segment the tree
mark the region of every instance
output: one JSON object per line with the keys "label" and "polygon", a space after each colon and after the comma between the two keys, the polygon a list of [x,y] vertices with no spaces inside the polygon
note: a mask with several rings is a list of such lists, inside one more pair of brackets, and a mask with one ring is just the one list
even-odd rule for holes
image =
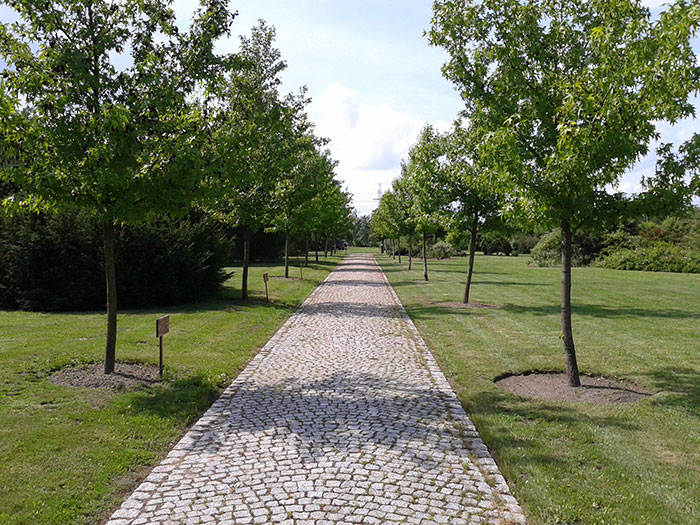
{"label": "tree", "polygon": [[561,305],[562,336],[569,385],[580,386],[571,322],[571,237],[578,228],[595,220],[607,201],[606,186],[614,185],[628,168],[647,151],[650,142],[656,135],[655,122],[662,120],[673,122],[694,112],[687,95],[700,87],[700,69],[690,44],[700,22],[700,6],[695,2],[677,1],[655,20],[639,0],[436,0],[429,41],[450,54],[442,73],[457,86],[465,103],[464,116],[468,118],[475,133],[482,138],[478,156],[488,159],[513,197],[507,208],[511,213],[528,215],[547,227],[560,226],[562,233],[562,272]]}
{"label": "tree", "polygon": [[382,196],[380,200],[379,205],[375,210],[370,220],[370,227],[374,233],[384,239],[388,239],[392,241],[400,236],[401,229],[396,196],[392,191],[387,191]]}
{"label": "tree", "polygon": [[406,165],[402,162],[401,171],[401,176],[392,182],[392,191],[396,197],[395,208],[396,221],[398,226],[399,236],[404,235],[408,237],[408,269],[412,270],[412,257],[413,241],[416,231],[416,225],[411,216],[412,196],[410,193],[406,179]]}
{"label": "tree", "polygon": [[478,236],[482,231],[486,231],[501,223],[500,216],[503,200],[494,186],[490,167],[479,161],[474,149],[475,136],[471,130],[457,126],[447,140],[447,152],[449,164],[447,168],[448,188],[446,205],[451,208],[453,224],[468,231],[470,235],[468,270],[463,300],[468,305],[469,301]]}
{"label": "tree", "polygon": [[[412,200],[411,195],[407,187],[405,175],[406,173],[406,166],[403,162],[401,165],[401,176],[391,183],[391,188],[395,198],[392,211],[398,232],[397,233],[398,240],[404,235],[408,237],[408,269],[410,270],[413,264],[413,238],[416,233],[416,226],[411,217],[411,204]],[[401,246],[399,242],[399,263],[401,263]]]}
{"label": "tree", "polygon": [[277,181],[275,189],[271,197],[272,206],[271,231],[282,231],[285,235],[284,259],[285,263],[285,277],[289,278],[289,242],[291,233],[306,231],[311,218],[308,204],[316,194],[322,192],[333,178],[336,164],[330,157],[330,151],[319,151],[319,148],[325,145],[328,141],[313,136],[311,127],[305,115],[299,118],[299,130],[290,130],[293,137],[287,167]]}
{"label": "tree", "polygon": [[370,245],[370,216],[363,215],[361,216],[354,211],[351,215],[351,219],[353,223],[352,241],[354,246],[361,246],[365,247]]}
{"label": "tree", "polygon": [[349,235],[352,229],[351,215],[352,211],[350,204],[352,199],[350,194],[342,190],[340,182],[332,178],[323,190],[316,194],[312,202],[310,208],[314,210],[314,218],[311,224],[312,230],[324,238],[324,257],[327,253],[327,243],[329,238],[342,237]]}
{"label": "tree", "polygon": [[411,219],[416,226],[416,230],[422,235],[423,271],[424,281],[428,281],[427,246],[427,234],[435,231],[443,221],[442,206],[446,199],[445,160],[445,137],[431,126],[427,124],[421,132],[418,141],[409,151],[409,158],[405,172],[406,188],[409,193],[413,197],[411,205]]}
{"label": "tree", "polygon": [[279,95],[280,75],[287,66],[274,46],[275,30],[261,21],[251,31],[250,37],[240,37],[240,49],[235,58],[240,67],[219,79],[211,94],[217,104],[210,117],[216,123],[212,133],[213,162],[210,169],[209,198],[206,204],[220,220],[237,225],[243,232],[243,265],[241,283],[242,300],[248,300],[248,277],[251,247],[251,234],[263,229],[269,224],[271,197],[278,179],[282,174],[289,157],[290,126],[286,120],[292,109]]}
{"label": "tree", "polygon": [[[6,63],[0,83],[0,144],[3,160],[0,177],[14,182],[28,197],[4,200],[7,206],[32,210],[84,209],[98,217],[103,226],[104,258],[108,322],[105,355],[105,374],[114,371],[117,330],[117,297],[114,255],[114,226],[120,223],[139,224],[155,214],[184,214],[200,189],[204,163],[200,151],[204,106],[196,100],[206,79],[224,63],[212,52],[217,38],[227,34],[234,15],[229,13],[227,0],[208,0],[196,13],[189,32],[181,34],[169,4],[152,0],[137,2],[95,2],[91,0],[57,0],[49,1],[15,0],[7,3],[19,13],[22,22],[12,25],[0,24],[0,52]],[[123,68],[115,66],[115,56],[129,63]]]}
{"label": "tree", "polygon": [[678,147],[679,151],[675,152],[672,144],[662,144],[657,150],[657,161],[654,175],[642,178],[642,185],[644,190],[632,204],[633,213],[637,216],[654,216],[660,219],[676,214],[683,214],[693,209],[693,197],[700,195],[700,134],[695,133],[692,138]]}

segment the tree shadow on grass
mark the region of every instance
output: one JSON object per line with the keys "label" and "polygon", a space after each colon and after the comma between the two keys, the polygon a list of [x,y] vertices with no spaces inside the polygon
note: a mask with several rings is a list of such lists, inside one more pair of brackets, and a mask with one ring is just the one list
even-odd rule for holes
{"label": "tree shadow on grass", "polygon": [[[477,422],[481,422],[484,417],[489,419],[489,425],[481,424],[478,429],[487,445],[495,451],[496,460],[502,456],[508,456],[517,462],[520,471],[540,468],[544,465],[555,463],[559,464],[558,469],[576,471],[583,458],[567,453],[565,443],[575,436],[584,436],[585,440],[590,436],[593,428],[600,428],[624,430],[638,430],[642,426],[629,419],[625,419],[615,412],[610,415],[596,415],[578,410],[574,403],[557,403],[540,400],[520,399],[501,391],[488,390],[469,396],[465,404],[467,411]],[[548,432],[546,436],[535,430],[534,437],[531,430],[517,431],[517,425],[540,426]],[[558,429],[563,449],[561,454],[549,441],[543,443],[542,440],[559,439],[556,435]],[[504,420],[509,424],[499,423]],[[516,425],[514,431],[513,421]]]}
{"label": "tree shadow on grass", "polygon": [[[649,318],[690,319],[700,319],[700,314],[682,310],[662,309],[651,309],[631,307],[614,307],[592,304],[578,304],[574,303],[572,306],[572,312],[576,315],[604,318],[639,317]],[[521,313],[548,316],[560,315],[561,311],[560,305],[543,305],[533,306],[509,304],[503,304],[500,309],[509,312],[519,314]]]}
{"label": "tree shadow on grass", "polygon": [[687,409],[694,417],[700,417],[700,370],[687,367],[673,366],[659,368],[643,375],[650,380],[654,388],[662,393],[652,399],[653,404]]}
{"label": "tree shadow on grass", "polygon": [[197,374],[136,391],[130,394],[128,411],[156,416],[161,419],[171,419],[179,421],[187,425],[194,423],[215,401],[221,392],[221,387],[212,380],[201,374]]}
{"label": "tree shadow on grass", "polygon": [[[499,309],[498,304],[488,308],[479,308],[457,307],[430,303],[427,305],[414,305],[406,306],[407,313],[412,320],[423,320],[436,319],[442,316],[448,315],[455,316],[477,316],[484,315]],[[461,297],[455,296],[456,302]]]}

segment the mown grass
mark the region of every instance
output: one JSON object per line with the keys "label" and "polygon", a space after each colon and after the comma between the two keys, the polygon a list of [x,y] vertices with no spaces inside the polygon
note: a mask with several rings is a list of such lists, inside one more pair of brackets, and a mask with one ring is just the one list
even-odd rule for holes
{"label": "mown grass", "polygon": [[614,271],[590,267],[573,270],[573,323],[581,372],[631,380],[656,394],[635,404],[602,406],[584,403],[533,401],[501,391],[492,381],[500,374],[536,370],[564,370],[564,360],[559,335],[559,270],[528,266],[528,258],[477,257],[472,300],[498,306],[494,309],[466,309],[442,306],[434,303],[461,300],[467,260],[460,258],[430,263],[430,282],[423,282],[420,263],[411,272],[385,255],[376,257],[452,384],[533,523],[602,524],[698,524],[700,508],[700,275]]}
{"label": "mown grass", "polygon": [[[171,333],[165,337],[166,381],[160,385],[125,391],[79,389],[54,385],[47,379],[51,372],[67,365],[102,361],[106,316],[99,313],[50,314],[0,311],[0,524],[93,524],[105,519],[119,502],[209,406],[251,358],[341,259],[330,256],[327,262],[315,263],[304,269],[304,280],[270,279],[270,304],[264,304],[263,272],[283,276],[283,267],[276,265],[256,265],[251,268],[250,283],[251,301],[240,302],[240,271],[238,267],[220,295],[210,301],[165,309],[120,312],[117,360],[158,363],[158,347],[153,320],[162,315],[171,314]],[[299,268],[291,268],[290,276],[299,277]]]}

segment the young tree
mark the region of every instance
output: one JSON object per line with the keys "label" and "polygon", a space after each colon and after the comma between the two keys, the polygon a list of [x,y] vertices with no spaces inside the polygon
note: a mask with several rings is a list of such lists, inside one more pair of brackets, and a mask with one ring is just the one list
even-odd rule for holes
{"label": "young tree", "polygon": [[240,37],[240,49],[235,58],[240,67],[219,80],[211,94],[218,104],[211,117],[215,124],[211,143],[215,160],[210,168],[210,193],[207,205],[221,220],[238,226],[243,232],[243,265],[241,283],[242,300],[248,300],[248,277],[251,248],[251,235],[269,224],[271,198],[278,178],[282,175],[289,159],[290,126],[288,120],[291,109],[279,96],[280,74],[287,66],[274,46],[275,30],[261,21],[251,31],[250,37]]}
{"label": "young tree", "polygon": [[388,239],[392,241],[400,236],[401,230],[396,195],[391,191],[387,191],[382,195],[379,205],[373,214],[370,220],[370,226],[374,234],[384,239]]}
{"label": "young tree", "polygon": [[460,228],[465,228],[470,235],[468,271],[463,299],[464,305],[469,303],[475,256],[478,235],[500,223],[500,213],[504,200],[494,187],[490,169],[479,162],[474,150],[475,137],[471,131],[458,126],[447,139],[448,163],[447,169],[448,189],[446,206],[450,208],[452,213],[452,222]]}
{"label": "young tree", "polygon": [[[0,53],[6,64],[0,82],[0,147],[5,158],[0,177],[13,181],[29,197],[4,203],[32,210],[54,210],[73,207],[88,210],[102,221],[108,322],[105,355],[105,374],[114,371],[117,330],[117,297],[114,252],[114,225],[121,223],[139,223],[156,214],[178,214],[186,211],[200,188],[203,162],[199,147],[204,123],[201,104],[194,103],[203,83],[222,63],[212,50],[218,37],[228,34],[233,17],[225,0],[208,0],[196,13],[189,32],[180,35],[169,2],[146,0],[139,2],[97,2],[89,0],[8,1],[23,20],[17,24],[0,24]],[[114,57],[121,57],[129,65],[117,68]]]}
{"label": "young tree", "polygon": [[502,175],[503,182],[517,198],[509,209],[529,214],[548,227],[559,226],[562,232],[561,322],[569,385],[580,386],[571,322],[571,238],[577,229],[594,219],[607,201],[605,188],[616,183],[624,172],[646,151],[651,140],[657,136],[655,122],[662,120],[673,122],[694,112],[687,96],[700,88],[700,69],[690,44],[700,22],[700,7],[697,2],[676,1],[655,20],[639,0],[436,0],[429,42],[445,49],[450,57],[442,73],[458,87],[465,102],[464,116],[468,118],[475,133],[482,138],[478,153]]}
{"label": "young tree", "polygon": [[361,246],[365,247],[370,245],[370,216],[364,215],[360,216],[354,211],[351,216],[353,224],[352,241],[354,246]]}
{"label": "young tree", "polygon": [[411,205],[411,220],[422,237],[423,270],[424,280],[428,282],[427,243],[427,235],[435,231],[443,221],[442,209],[446,198],[445,137],[431,126],[427,124],[421,132],[418,141],[409,151],[409,158],[405,172],[406,190],[413,197]]}
{"label": "young tree", "polygon": [[285,249],[284,253],[285,269],[285,277],[289,277],[289,241],[292,233],[305,232],[311,219],[308,204],[316,194],[321,193],[333,179],[336,164],[331,158],[328,150],[322,152],[318,150],[328,142],[313,136],[310,125],[304,115],[301,119],[301,128],[291,132],[297,136],[290,151],[290,156],[283,174],[278,179],[272,198],[271,231],[282,231],[285,235]]}

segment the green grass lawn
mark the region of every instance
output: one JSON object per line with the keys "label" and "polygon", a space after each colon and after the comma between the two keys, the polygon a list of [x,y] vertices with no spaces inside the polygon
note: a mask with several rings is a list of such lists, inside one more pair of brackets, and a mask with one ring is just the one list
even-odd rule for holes
{"label": "green grass lawn", "polygon": [[[130,391],[88,390],[53,385],[47,378],[53,370],[72,363],[100,362],[103,356],[106,316],[99,313],[52,314],[0,311],[0,524],[90,524],[102,521],[204,411],[341,258],[329,257],[328,262],[314,263],[304,270],[304,280],[270,279],[270,304],[264,304],[263,271],[273,276],[284,275],[280,265],[256,265],[250,271],[251,302],[240,302],[240,270],[234,267],[235,274],[216,300],[158,310],[120,312],[117,359],[158,364],[158,346],[154,333],[155,318],[171,314],[171,333],[165,337],[166,383]],[[299,268],[291,268],[290,276],[299,277]]]}
{"label": "green grass lawn", "polygon": [[631,380],[657,394],[633,405],[599,405],[528,400],[506,393],[493,384],[493,378],[508,372],[564,369],[564,357],[560,342],[559,297],[560,270],[530,267],[527,258],[477,257],[472,301],[499,306],[495,309],[462,309],[435,305],[440,302],[461,300],[467,260],[460,258],[430,263],[430,283],[423,282],[419,260],[411,272],[386,256],[377,256],[389,279],[464,404],[532,523],[609,524],[692,524],[700,520],[700,275],[614,271],[590,267],[573,270],[573,327],[581,372]]}

